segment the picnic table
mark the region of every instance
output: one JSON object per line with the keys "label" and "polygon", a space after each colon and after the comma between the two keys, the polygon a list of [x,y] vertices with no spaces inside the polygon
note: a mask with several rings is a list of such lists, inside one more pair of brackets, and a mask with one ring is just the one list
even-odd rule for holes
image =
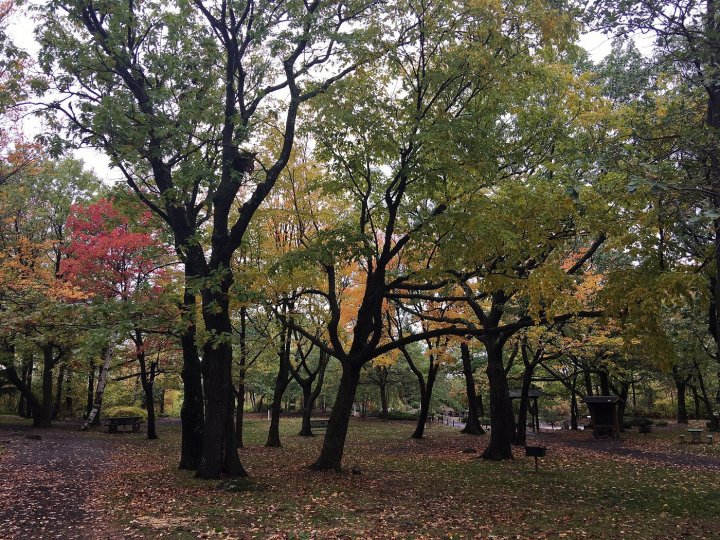
{"label": "picnic table", "polygon": [[118,428],[123,426],[123,432],[127,432],[129,427],[133,433],[137,433],[140,429],[140,425],[143,421],[141,417],[137,416],[131,417],[117,417],[105,418],[104,425],[108,427],[108,433],[118,433]]}
{"label": "picnic table", "polygon": [[691,429],[687,429],[687,431],[691,436],[691,440],[690,442],[694,444],[700,444],[701,440],[700,439],[703,432],[703,429],[695,428],[689,428]]}

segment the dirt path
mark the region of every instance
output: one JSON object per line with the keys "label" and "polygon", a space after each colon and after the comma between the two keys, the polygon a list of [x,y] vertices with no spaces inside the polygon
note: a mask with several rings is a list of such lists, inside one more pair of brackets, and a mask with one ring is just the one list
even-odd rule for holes
{"label": "dirt path", "polygon": [[622,441],[593,440],[583,441],[572,439],[555,439],[554,442],[570,447],[583,449],[642,460],[657,464],[684,467],[694,467],[698,468],[720,470],[720,458],[686,453],[667,452],[643,450],[636,447],[624,446]]}
{"label": "dirt path", "polygon": [[124,537],[122,531],[107,521],[102,512],[94,511],[96,496],[104,490],[103,477],[106,473],[113,446],[111,440],[104,440],[96,435],[79,433],[74,426],[67,426],[63,429],[32,430],[25,426],[0,424],[0,535],[4,539],[115,539]]}

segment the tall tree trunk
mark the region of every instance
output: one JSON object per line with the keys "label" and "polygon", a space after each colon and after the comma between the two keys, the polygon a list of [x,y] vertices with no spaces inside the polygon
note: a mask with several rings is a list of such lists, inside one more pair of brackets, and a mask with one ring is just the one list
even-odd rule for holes
{"label": "tall tree trunk", "polygon": [[620,432],[624,432],[624,417],[626,413],[628,396],[629,394],[629,383],[623,382],[619,392],[620,401],[618,404],[618,423]]}
{"label": "tall tree trunk", "polygon": [[53,375],[52,371],[55,363],[54,353],[53,355],[54,345],[46,345],[42,347],[43,356],[42,389],[40,407],[35,410],[33,416],[33,427],[46,428],[51,427],[51,421],[53,405]]}
{"label": "tall tree trunk", "polygon": [[439,365],[431,359],[426,383],[420,387],[421,391],[421,405],[418,419],[415,430],[411,436],[414,439],[421,439],[424,435],[424,430],[428,419],[430,406],[432,401],[432,395],[437,376]]}
{"label": "tall tree trunk", "polygon": [[386,422],[389,418],[389,405],[388,390],[387,377],[381,377],[379,386],[381,403],[381,419]]}
{"label": "tall tree trunk", "polygon": [[271,409],[271,420],[265,447],[282,447],[279,432],[280,414],[283,396],[290,380],[290,355],[292,339],[291,331],[288,327],[283,330],[283,335],[280,349],[278,350],[279,364],[278,371],[275,382],[273,398]]}
{"label": "tall tree trunk", "polygon": [[571,411],[570,424],[571,430],[576,431],[579,429],[578,425],[579,409],[578,405],[576,387],[577,389],[577,374],[574,374],[572,379],[571,400]]}
{"label": "tall tree trunk", "polygon": [[[32,388],[33,355],[29,355],[23,358],[20,375],[20,379],[23,385],[30,389]],[[31,406],[23,392],[20,392],[20,396],[18,406],[18,416],[25,418],[31,418],[32,416]]]}
{"label": "tall tree trunk", "polygon": [[62,395],[63,385],[65,378],[66,368],[66,364],[64,363],[60,365],[57,380],[55,401],[52,412],[52,420],[57,420],[59,415],[60,410],[62,401]]}
{"label": "tall tree trunk", "polygon": [[136,349],[136,360],[138,361],[140,372],[140,380],[144,395],[145,405],[148,417],[147,420],[147,438],[151,440],[157,439],[155,416],[154,387],[154,382],[157,363],[153,362],[150,363],[150,369],[148,373],[144,340],[141,329],[135,327],[133,339]]}
{"label": "tall tree trunk", "polygon": [[95,371],[96,368],[94,359],[90,359],[89,363],[88,380],[87,390],[86,409],[84,416],[84,418],[88,418],[92,409],[93,404],[94,400],[94,393]]}
{"label": "tall tree trunk", "polygon": [[678,424],[688,424],[688,416],[686,402],[686,398],[687,380],[680,374],[677,366],[673,366],[672,370],[677,392],[677,420]]}
{"label": "tall tree trunk", "polygon": [[301,385],[303,396],[303,405],[301,429],[299,433],[300,436],[313,436],[312,430],[310,425],[313,403],[312,403],[310,383]]}
{"label": "tall tree trunk", "polygon": [[527,427],[527,414],[529,406],[529,394],[534,366],[530,365],[531,366],[526,365],[523,375],[517,423],[514,442],[516,445],[523,446],[526,444]]}
{"label": "tall tree trunk", "polygon": [[489,443],[481,457],[485,459],[496,460],[507,460],[512,459],[512,444],[514,437],[514,416],[510,400],[506,374],[503,363],[503,342],[495,338],[486,338],[484,342],[487,352],[488,359],[487,372],[490,390],[490,408],[491,434]]}
{"label": "tall tree trunk", "polygon": [[236,400],[236,409],[235,426],[237,443],[239,448],[244,447],[243,438],[244,406],[245,398],[245,386],[244,382],[238,382],[238,388],[235,394]]}
{"label": "tall tree trunk", "polygon": [[197,470],[201,459],[203,445],[204,405],[201,363],[196,340],[196,294],[190,289],[193,285],[193,277],[186,264],[182,311],[185,324],[184,331],[181,336],[181,341],[183,356],[183,363],[181,375],[183,383],[183,400],[180,413],[181,421],[181,452],[179,468],[185,470]]}
{"label": "tall tree trunk", "polygon": [[[317,400],[322,390],[326,369],[329,362],[329,355],[321,350],[319,356],[317,370],[306,370],[307,378],[300,377],[299,372],[299,368],[293,372],[293,376],[303,390],[303,409],[302,426],[299,435],[304,436],[313,436],[312,430],[310,426],[310,420]],[[312,383],[317,380],[314,390],[312,388]],[[306,368],[308,364],[303,364]]]}
{"label": "tall tree trunk", "polygon": [[[206,479],[218,478],[223,474],[234,476],[248,476],[239,459],[234,420],[234,396],[232,386],[232,347],[227,337],[232,335],[232,326],[229,314],[229,293],[232,277],[227,271],[218,289],[203,288],[202,292],[203,300],[203,316],[206,330],[213,338],[206,341],[203,347],[203,378],[206,409],[201,460],[197,469],[197,476]],[[226,269],[231,264],[228,259]]]}
{"label": "tall tree trunk", "polygon": [[113,337],[109,343],[105,352],[103,364],[100,371],[94,397],[92,408],[85,422],[81,428],[82,431],[86,431],[90,426],[99,422],[99,415],[102,404],[110,363],[114,354],[115,340]]}
{"label": "tall tree trunk", "polygon": [[329,420],[320,455],[310,468],[314,470],[331,470],[340,471],[345,442],[353,405],[359,382],[362,362],[345,361],[342,365],[342,373],[336,397]]}
{"label": "tall tree trunk", "polygon": [[68,417],[72,416],[73,412],[73,405],[72,380],[72,370],[68,369],[67,371],[65,388],[66,386],[65,397],[65,413]]}
{"label": "tall tree trunk", "polygon": [[466,393],[468,401],[468,412],[466,424],[461,433],[475,435],[483,435],[485,432],[480,423],[479,418],[480,414],[478,408],[478,402],[475,388],[475,384],[472,366],[472,360],[469,348],[467,344],[463,342],[461,345],[461,357],[463,365],[463,370],[466,388]]}
{"label": "tall tree trunk", "polygon": [[[4,374],[7,378],[22,394],[25,398],[28,405],[29,409],[33,410],[42,408],[37,398],[33,393],[31,388],[18,374],[14,365],[11,363],[5,366]],[[15,353],[14,345],[5,344],[4,350],[9,357],[14,357]]]}

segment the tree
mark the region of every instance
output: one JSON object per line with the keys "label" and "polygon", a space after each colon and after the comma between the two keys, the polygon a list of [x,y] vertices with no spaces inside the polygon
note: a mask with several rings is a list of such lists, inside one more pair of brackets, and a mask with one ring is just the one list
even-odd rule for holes
{"label": "tree", "polygon": [[[59,279],[58,272],[62,257],[61,243],[65,240],[64,223],[72,203],[88,196],[89,188],[95,181],[94,177],[82,171],[82,164],[75,161],[52,162],[48,160],[22,171],[12,183],[4,185],[0,190],[0,211],[2,218],[0,229],[0,241],[2,248],[0,259],[0,305],[4,314],[0,324],[0,336],[4,347],[2,364],[8,379],[20,390],[31,410],[35,427],[49,427],[52,418],[54,369],[67,360],[77,343],[79,332],[78,327],[82,327],[82,311],[79,301],[85,297],[82,292]],[[35,365],[42,367],[41,397],[34,396],[30,376]],[[15,362],[17,354],[22,358],[21,374],[17,373]],[[35,361],[38,352],[42,361]]]}
{"label": "tree", "polygon": [[[168,265],[173,263],[157,235],[150,228],[149,215],[142,216],[134,231],[129,219],[118,210],[114,202],[108,199],[101,199],[87,206],[75,205],[68,219],[69,238],[64,250],[68,257],[60,264],[60,272],[65,279],[96,297],[100,303],[99,310],[107,310],[106,319],[117,335],[107,344],[107,358],[112,356],[113,341],[125,334],[134,343],[135,357],[138,363],[140,381],[144,392],[148,419],[147,435],[149,439],[157,439],[153,388],[158,370],[158,361],[147,360],[152,352],[153,339],[148,339],[148,333],[156,334],[167,333],[176,321],[175,304],[167,298],[170,291]],[[107,360],[102,368],[105,375],[101,380],[107,380]],[[99,382],[95,393],[101,395],[104,389]]]}
{"label": "tree", "polygon": [[[671,134],[666,136],[665,141],[672,142],[674,149],[665,156],[659,167],[646,167],[638,180],[681,194],[693,193],[699,196],[698,206],[709,226],[710,261],[709,278],[710,293],[713,300],[708,319],[710,333],[715,340],[716,358],[720,365],[720,254],[720,163],[718,157],[720,121],[720,73],[717,68],[720,57],[720,18],[714,1],[678,0],[661,3],[639,0],[619,4],[600,0],[591,3],[589,12],[590,23],[610,33],[651,33],[655,38],[655,59],[664,75],[672,80],[667,87],[670,95],[681,93],[682,99],[674,103],[675,107],[667,107],[668,101],[659,93],[660,101],[666,105],[651,112],[660,125],[667,125],[666,119],[675,120]],[[676,116],[667,113],[679,110],[686,113]],[[653,145],[659,139],[644,139]],[[714,428],[719,430],[718,420],[714,420]],[[667,175],[672,170],[680,174]],[[716,377],[720,380],[720,369]],[[716,399],[720,400],[720,390]]]}
{"label": "tree", "polygon": [[[467,331],[458,324],[409,335],[403,340],[388,341],[384,312],[388,298],[408,285],[441,273],[446,266],[437,265],[434,255],[456,215],[450,210],[479,190],[477,179],[468,173],[498,165],[497,144],[507,125],[500,120],[512,103],[522,104],[531,85],[517,84],[534,80],[525,75],[532,65],[543,63],[529,51],[547,50],[563,43],[569,20],[547,5],[535,4],[531,11],[510,3],[494,6],[437,2],[419,6],[397,3],[395,19],[403,23],[403,45],[371,72],[359,71],[336,87],[331,101],[318,103],[313,132],[318,141],[319,156],[329,164],[324,196],[342,201],[335,225],[322,231],[308,247],[306,258],[319,262],[328,279],[324,291],[314,293],[324,298],[331,316],[327,326],[328,353],[340,360],[343,371],[322,449],[313,469],[340,469],[349,418],[362,366],[391,350],[443,334],[464,335]],[[467,155],[455,143],[473,135],[488,132]],[[555,32],[537,23],[553,18]],[[349,291],[359,299],[354,308],[346,301]],[[505,26],[502,22],[517,17],[520,23]],[[358,95],[369,105],[358,106]],[[431,284],[425,291],[442,288]],[[477,151],[485,143],[495,145]]]}
{"label": "tree", "polygon": [[[376,6],[373,2],[268,4],[253,2],[188,2],[180,0],[171,8],[146,2],[134,2],[121,7],[73,1],[48,4],[43,22],[43,64],[51,85],[62,96],[50,108],[60,113],[72,134],[103,149],[123,174],[138,198],[167,224],[186,275],[185,311],[192,317],[195,294],[201,296],[204,330],[211,336],[202,347],[206,410],[202,442],[198,441],[200,412],[198,359],[190,323],[183,341],[185,395],[183,445],[182,467],[196,468],[202,478],[246,474],[238,458],[233,416],[231,325],[229,295],[233,280],[231,264],[255,212],[272,189],[291,153],[300,106],[323,92],[356,68],[363,56],[375,54]],[[277,117],[283,140],[279,153],[257,156],[252,148],[265,122],[272,124]],[[256,163],[261,170],[253,174]]]}

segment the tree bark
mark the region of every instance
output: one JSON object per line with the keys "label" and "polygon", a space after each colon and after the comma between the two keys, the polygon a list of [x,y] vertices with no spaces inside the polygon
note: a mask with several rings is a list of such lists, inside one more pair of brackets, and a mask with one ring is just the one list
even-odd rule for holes
{"label": "tree bark", "polygon": [[114,337],[109,343],[105,352],[103,364],[100,371],[94,397],[92,408],[85,422],[81,428],[82,431],[86,431],[90,426],[99,422],[99,415],[102,404],[109,368],[114,352]]}
{"label": "tree bark", "polygon": [[239,448],[244,447],[243,440],[244,407],[245,395],[245,386],[244,382],[238,382],[238,388],[235,394],[236,402],[236,409],[235,426],[237,443]]}
{"label": "tree bark", "polygon": [[[34,360],[33,355],[29,355],[23,359],[21,370],[20,378],[19,378],[24,386],[31,390],[32,388],[32,376]],[[18,415],[24,418],[32,418],[32,406],[25,396],[26,395],[21,391],[18,409]]]}
{"label": "tree bark", "polygon": [[342,365],[342,373],[336,397],[329,420],[321,451],[317,460],[309,467],[313,470],[329,470],[340,471],[349,422],[352,412],[352,408],[360,378],[360,373],[363,362],[344,361]]}
{"label": "tree bark", "polygon": [[196,341],[196,324],[195,319],[196,299],[195,295],[189,288],[192,284],[192,277],[188,273],[186,265],[185,282],[182,311],[186,324],[184,331],[181,336],[181,342],[183,354],[183,365],[181,375],[183,383],[183,401],[181,409],[181,452],[179,468],[185,470],[197,470],[201,459],[204,421],[204,403],[201,370],[201,364]]}
{"label": "tree bark", "polygon": [[506,374],[503,363],[503,341],[491,337],[483,339],[487,351],[488,365],[486,370],[490,388],[490,406],[491,434],[489,444],[481,456],[485,459],[496,460],[506,460],[513,459],[512,452],[512,444],[514,437],[514,416],[510,400]]}
{"label": "tree bark", "polygon": [[389,421],[389,401],[388,394],[387,373],[387,369],[384,365],[381,369],[381,374],[379,378],[379,386],[381,405],[381,420],[385,421]]}
{"label": "tree bark", "polygon": [[673,374],[676,386],[677,394],[677,424],[688,424],[689,422],[687,410],[686,399],[687,380],[684,379],[680,374],[677,367],[673,366]]}
{"label": "tree bark", "polygon": [[292,340],[291,329],[288,327],[283,329],[281,346],[278,351],[279,365],[274,388],[273,400],[270,408],[271,414],[271,419],[265,447],[282,447],[279,433],[280,413],[282,405],[282,399],[291,378],[290,371],[290,353]]}
{"label": "tree bark", "polygon": [[203,371],[204,393],[206,400],[206,410],[203,440],[202,457],[197,470],[197,477],[208,479],[218,478],[223,474],[234,476],[248,476],[240,462],[234,423],[234,398],[232,386],[232,347],[227,337],[232,336],[232,328],[229,312],[229,291],[233,276],[227,270],[217,289],[204,288],[202,292],[203,302],[203,316],[206,330],[213,338],[206,341],[203,347]]}
{"label": "tree bark", "polygon": [[466,424],[461,433],[473,435],[484,435],[485,431],[480,424],[476,390],[472,366],[472,360],[469,348],[467,344],[463,342],[460,347],[466,388],[466,393],[468,401],[468,412]]}
{"label": "tree bark", "polygon": [[51,427],[51,422],[53,406],[53,370],[55,363],[55,358],[53,353],[54,345],[46,345],[42,347],[43,356],[42,389],[40,407],[34,410],[33,419],[33,426],[40,428],[47,428]]}
{"label": "tree bark", "polygon": [[244,447],[243,440],[244,406],[245,398],[245,379],[247,367],[247,344],[246,339],[247,335],[246,331],[247,319],[247,308],[243,306],[240,309],[240,331],[239,335],[240,355],[238,370],[238,386],[235,392],[236,402],[236,407],[235,426],[237,443],[239,448]]}
{"label": "tree bark", "polygon": [[57,420],[59,415],[60,410],[62,401],[62,395],[63,385],[65,378],[66,368],[66,364],[62,363],[60,367],[57,379],[55,401],[52,412],[51,420]]}
{"label": "tree bark", "polygon": [[526,366],[523,376],[517,423],[514,442],[515,445],[523,446],[526,444],[527,428],[527,414],[529,406],[529,392],[531,385],[532,375],[534,366]]}
{"label": "tree bark", "polygon": [[134,330],[134,335],[133,340],[136,347],[136,358],[138,362],[140,370],[140,379],[145,399],[145,407],[148,415],[147,422],[147,438],[151,440],[157,439],[154,394],[154,383],[157,363],[153,362],[150,363],[150,369],[148,374],[144,340],[141,330],[137,326]]}
{"label": "tree bark", "polygon": [[[316,402],[322,390],[326,368],[329,362],[329,356],[325,351],[320,351],[319,356],[317,370],[310,370],[307,366],[307,359],[303,360],[302,366],[299,366],[297,370],[293,370],[292,374],[296,381],[301,386],[303,393],[303,407],[302,424],[299,436],[313,436],[310,421]],[[308,376],[304,378],[299,375],[300,367],[304,368],[307,375]],[[311,387],[316,379],[317,381],[314,389]]]}
{"label": "tree bark", "polygon": [[94,400],[94,393],[95,371],[96,368],[94,359],[90,359],[89,363],[88,380],[87,390],[86,409],[85,413],[84,418],[88,418],[92,409],[93,404]]}

